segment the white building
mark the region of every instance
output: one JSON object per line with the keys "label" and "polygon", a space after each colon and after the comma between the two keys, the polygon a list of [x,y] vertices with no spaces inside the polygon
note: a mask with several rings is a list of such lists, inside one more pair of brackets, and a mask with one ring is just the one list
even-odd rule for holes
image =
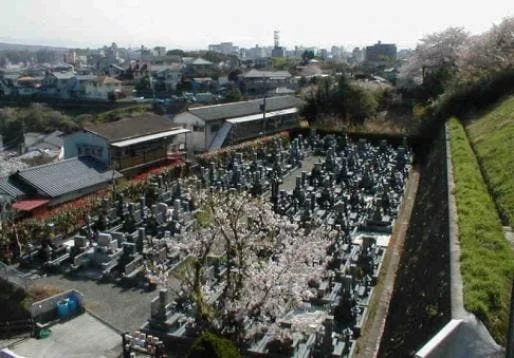
{"label": "white building", "polygon": [[80,91],[80,96],[85,98],[94,99],[99,99],[106,100],[110,99],[110,96],[115,94],[121,92],[121,81],[111,77],[105,76],[84,75],[82,76],[77,76],[79,81]]}
{"label": "white building", "polygon": [[187,111],[179,114],[172,119],[174,123],[192,131],[187,138],[187,149],[194,152],[214,151],[224,146],[233,144],[256,137],[294,128],[298,126],[298,112],[305,102],[293,96],[281,96],[254,100],[191,108]]}

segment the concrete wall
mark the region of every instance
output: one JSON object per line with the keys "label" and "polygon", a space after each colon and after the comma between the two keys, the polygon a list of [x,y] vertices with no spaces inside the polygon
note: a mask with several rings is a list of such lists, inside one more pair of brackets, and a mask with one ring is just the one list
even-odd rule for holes
{"label": "concrete wall", "polygon": [[192,131],[192,132],[187,135],[187,147],[188,151],[198,152],[202,152],[206,150],[210,142],[207,142],[208,138],[206,136],[206,128],[203,132],[193,130],[193,126],[200,126],[207,127],[204,121],[198,117],[188,112],[184,112],[177,115],[173,118],[173,123],[174,123]]}
{"label": "concrete wall", "polygon": [[79,131],[64,137],[64,155],[66,159],[79,156],[79,148],[87,148],[91,149],[90,155],[94,157],[108,166],[110,163],[110,159],[109,146],[107,140],[90,132],[83,131]]}
{"label": "concrete wall", "polygon": [[40,322],[44,322],[52,319],[57,317],[57,302],[65,299],[71,296],[75,296],[78,300],[80,304],[80,308],[84,306],[84,298],[82,294],[78,290],[72,289],[53,296],[43,300],[33,303],[30,308],[30,312],[33,319]]}

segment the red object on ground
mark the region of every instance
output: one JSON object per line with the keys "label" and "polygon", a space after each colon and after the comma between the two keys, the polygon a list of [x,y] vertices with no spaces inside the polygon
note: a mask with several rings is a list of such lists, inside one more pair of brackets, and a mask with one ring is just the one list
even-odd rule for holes
{"label": "red object on ground", "polygon": [[12,206],[14,208],[21,211],[25,211],[29,212],[41,207],[47,204],[50,200],[48,199],[30,199],[26,200],[20,200],[14,203]]}

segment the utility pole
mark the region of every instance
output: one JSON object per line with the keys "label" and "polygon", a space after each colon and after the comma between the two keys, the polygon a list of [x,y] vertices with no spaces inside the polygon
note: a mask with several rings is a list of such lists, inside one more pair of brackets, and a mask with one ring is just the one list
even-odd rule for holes
{"label": "utility pole", "polygon": [[260,109],[263,113],[263,128],[262,132],[264,136],[265,135],[267,130],[266,115],[267,108],[266,107],[267,87],[266,78],[264,78],[264,86],[263,103],[260,105]]}

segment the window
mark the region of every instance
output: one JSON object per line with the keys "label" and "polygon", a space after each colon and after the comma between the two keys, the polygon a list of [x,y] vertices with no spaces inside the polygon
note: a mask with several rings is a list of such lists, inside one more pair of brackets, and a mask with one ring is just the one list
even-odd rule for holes
{"label": "window", "polygon": [[204,126],[202,125],[195,125],[197,124],[193,125],[193,132],[204,132]]}

